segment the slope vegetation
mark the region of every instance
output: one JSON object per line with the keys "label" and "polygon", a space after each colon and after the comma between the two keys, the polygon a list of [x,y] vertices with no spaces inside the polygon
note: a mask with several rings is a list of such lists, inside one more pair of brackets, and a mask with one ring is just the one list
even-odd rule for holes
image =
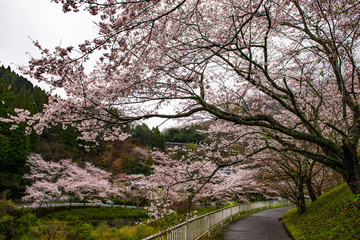
{"label": "slope vegetation", "polygon": [[351,192],[346,184],[342,184],[320,197],[314,202],[307,204],[308,210],[305,214],[298,214],[295,208],[289,211],[283,216],[283,221],[293,236],[295,240],[302,239],[310,240],[313,239],[350,239],[348,240],[360,239],[360,195],[354,196]]}

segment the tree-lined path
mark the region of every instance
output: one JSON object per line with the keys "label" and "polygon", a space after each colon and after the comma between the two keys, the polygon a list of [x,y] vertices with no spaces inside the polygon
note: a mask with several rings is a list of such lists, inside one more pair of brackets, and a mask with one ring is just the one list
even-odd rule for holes
{"label": "tree-lined path", "polygon": [[225,231],[223,235],[226,240],[238,239],[255,240],[288,240],[292,239],[286,232],[284,228],[280,219],[289,209],[293,208],[293,206],[288,206],[290,207],[285,207],[269,209],[252,214],[247,217],[227,226]]}

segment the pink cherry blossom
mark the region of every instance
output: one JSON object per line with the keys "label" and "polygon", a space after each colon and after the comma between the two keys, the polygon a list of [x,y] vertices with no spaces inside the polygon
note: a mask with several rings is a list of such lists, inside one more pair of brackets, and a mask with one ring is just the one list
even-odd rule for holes
{"label": "pink cherry blossom", "polygon": [[[120,131],[124,124],[154,117],[166,118],[221,119],[243,127],[258,127],[255,131],[265,131],[267,135],[282,142],[287,151],[296,152],[334,169],[344,177],[354,194],[360,194],[360,164],[358,151],[360,138],[359,74],[359,62],[360,8],[357,1],[335,0],[320,1],[316,0],[297,1],[293,0],[256,1],[252,0],[238,1],[229,0],[219,1],[179,0],[170,1],[57,0],[53,2],[63,5],[64,12],[86,11],[100,17],[97,26],[99,33],[95,39],[90,39],[73,47],[58,47],[49,51],[39,43],[35,42],[42,56],[38,59],[31,59],[29,69],[23,69],[25,73],[56,88],[62,88],[66,93],[66,98],[51,97],[43,112],[32,117],[32,126],[39,134],[44,127],[59,124],[71,124],[83,132],[80,138],[87,141],[95,141],[100,138],[113,139],[124,139],[128,135]],[[15,123],[29,120],[25,112],[19,112],[13,117]],[[300,147],[303,142],[316,145],[316,153]],[[98,57],[95,67],[87,63]]]}

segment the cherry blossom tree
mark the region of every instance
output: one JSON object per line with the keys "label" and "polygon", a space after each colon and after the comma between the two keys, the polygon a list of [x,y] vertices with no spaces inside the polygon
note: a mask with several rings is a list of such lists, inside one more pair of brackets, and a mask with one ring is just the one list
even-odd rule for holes
{"label": "cherry blossom tree", "polygon": [[[44,111],[31,119],[30,125],[38,131],[50,124],[72,124],[84,133],[81,138],[88,140],[102,136],[107,139],[123,139],[127,136],[121,130],[121,126],[132,121],[154,117],[166,118],[203,117],[222,119],[239,125],[260,127],[272,132],[274,138],[281,140],[286,151],[298,153],[334,169],[344,177],[354,194],[360,193],[360,168],[358,151],[360,135],[360,109],[358,99],[360,70],[359,66],[359,2],[344,0],[248,0],[244,1],[160,0],[119,1],[113,0],[53,0],[62,5],[64,12],[87,11],[91,14],[99,16],[98,26],[99,34],[97,38],[88,40],[75,47],[57,47],[52,51],[35,42],[42,54],[41,59],[31,59],[30,68],[24,71],[39,80],[65,90],[67,98],[50,97]],[[295,140],[317,145],[318,151],[309,151],[294,144]],[[100,55],[96,64],[92,69],[86,63]]]}
{"label": "cherry blossom tree", "polygon": [[26,195],[21,199],[24,201],[30,201],[35,203],[40,206],[44,203],[49,203],[57,201],[64,201],[69,200],[67,196],[63,194],[56,182],[59,178],[61,172],[63,168],[60,163],[50,162],[45,162],[39,154],[30,154],[27,164],[30,166],[30,170],[29,174],[25,174],[23,178],[28,179],[32,181],[32,185],[26,187],[25,193]]}
{"label": "cherry blossom tree", "polygon": [[91,202],[101,204],[104,199],[111,202],[110,199],[121,196],[118,189],[112,186],[109,173],[94,166],[87,162],[83,168],[67,159],[62,160],[59,162],[45,162],[39,154],[30,154],[29,157],[28,164],[30,167],[30,173],[25,175],[24,178],[32,180],[32,185],[27,187],[25,193],[24,201],[31,201],[40,205],[43,203],[49,203],[59,201],[69,201],[80,200],[86,202]]}
{"label": "cherry blossom tree", "polygon": [[63,160],[59,163],[64,167],[61,178],[55,183],[62,189],[64,193],[68,195],[69,200],[80,200],[84,202],[92,202],[97,204],[101,204],[103,200],[108,200],[109,203],[111,203],[110,199],[116,197],[120,196],[117,189],[113,187],[109,181],[110,177],[110,173],[104,170],[102,170],[86,162],[84,168],[79,167],[78,165],[71,162],[71,160]]}
{"label": "cherry blossom tree", "polygon": [[[267,151],[268,154],[265,158],[265,154],[262,155],[264,163],[261,168],[260,174],[265,183],[271,188],[278,191],[280,195],[285,197],[295,204],[299,213],[302,213],[306,211],[306,197],[310,197],[311,201],[315,201],[318,198],[314,188],[314,184],[324,177],[324,166],[322,166],[318,163],[299,154],[279,153],[272,151]],[[329,182],[327,187],[335,187],[337,184],[329,184]]]}
{"label": "cherry blossom tree", "polygon": [[[210,138],[213,143],[219,141],[219,137],[227,150],[241,153],[241,157],[231,159],[228,163],[237,164],[241,162],[251,162],[253,167],[257,168],[258,179],[254,177],[259,182],[263,183],[275,191],[281,196],[286,197],[296,205],[299,213],[306,212],[305,195],[313,201],[322,193],[314,189],[319,188],[331,188],[341,183],[341,179],[321,164],[298,153],[289,151],[283,146],[283,141],[273,137],[272,132],[258,127],[246,128],[238,126],[233,126],[227,122],[223,121],[218,121],[212,125],[208,131],[204,131]],[[297,144],[299,149],[302,148],[308,151],[317,151],[316,145],[311,145],[304,142],[302,144],[298,141],[293,144]],[[221,165],[223,161],[216,161]],[[337,179],[340,181],[333,181]]]}
{"label": "cherry blossom tree", "polygon": [[[221,142],[213,140],[211,144],[200,144],[195,148],[184,151],[176,148],[171,150],[167,153],[156,151],[152,153],[155,163],[152,167],[152,174],[148,176],[140,175],[130,175],[125,177],[121,175],[122,180],[131,182],[129,186],[132,191],[140,193],[142,197],[146,197],[151,201],[150,210],[150,215],[157,219],[175,210],[179,212],[184,211],[190,213],[195,203],[218,202],[222,204],[233,201],[242,202],[247,202],[251,200],[251,196],[260,195],[267,197],[275,192],[267,187],[267,185],[258,181],[258,169],[251,162],[247,162],[242,152],[232,148],[233,141],[222,138]],[[179,150],[183,154],[179,158]]]}

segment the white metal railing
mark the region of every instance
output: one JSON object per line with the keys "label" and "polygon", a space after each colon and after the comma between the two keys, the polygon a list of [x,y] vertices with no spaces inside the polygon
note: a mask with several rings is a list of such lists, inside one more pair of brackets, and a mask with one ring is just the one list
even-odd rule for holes
{"label": "white metal railing", "polygon": [[242,204],[229,207],[217,210],[209,213],[186,221],[178,225],[156,234],[143,239],[144,240],[156,239],[157,240],[194,240],[199,239],[206,234],[210,237],[211,230],[221,225],[222,226],[225,221],[232,218],[235,215],[240,213],[263,208],[277,205],[282,206],[291,204],[290,200],[284,199],[286,200],[276,200],[264,201]]}
{"label": "white metal railing", "polygon": [[37,203],[30,203],[20,204],[22,203],[14,204],[20,207],[29,208],[42,208],[51,207],[70,206],[77,206],[104,207],[115,207],[132,208],[136,208],[140,209],[143,207],[141,207],[126,205],[107,204],[101,203],[101,204],[85,202],[86,203],[73,202],[75,203],[61,202],[54,202],[50,203],[41,203],[43,204]]}

